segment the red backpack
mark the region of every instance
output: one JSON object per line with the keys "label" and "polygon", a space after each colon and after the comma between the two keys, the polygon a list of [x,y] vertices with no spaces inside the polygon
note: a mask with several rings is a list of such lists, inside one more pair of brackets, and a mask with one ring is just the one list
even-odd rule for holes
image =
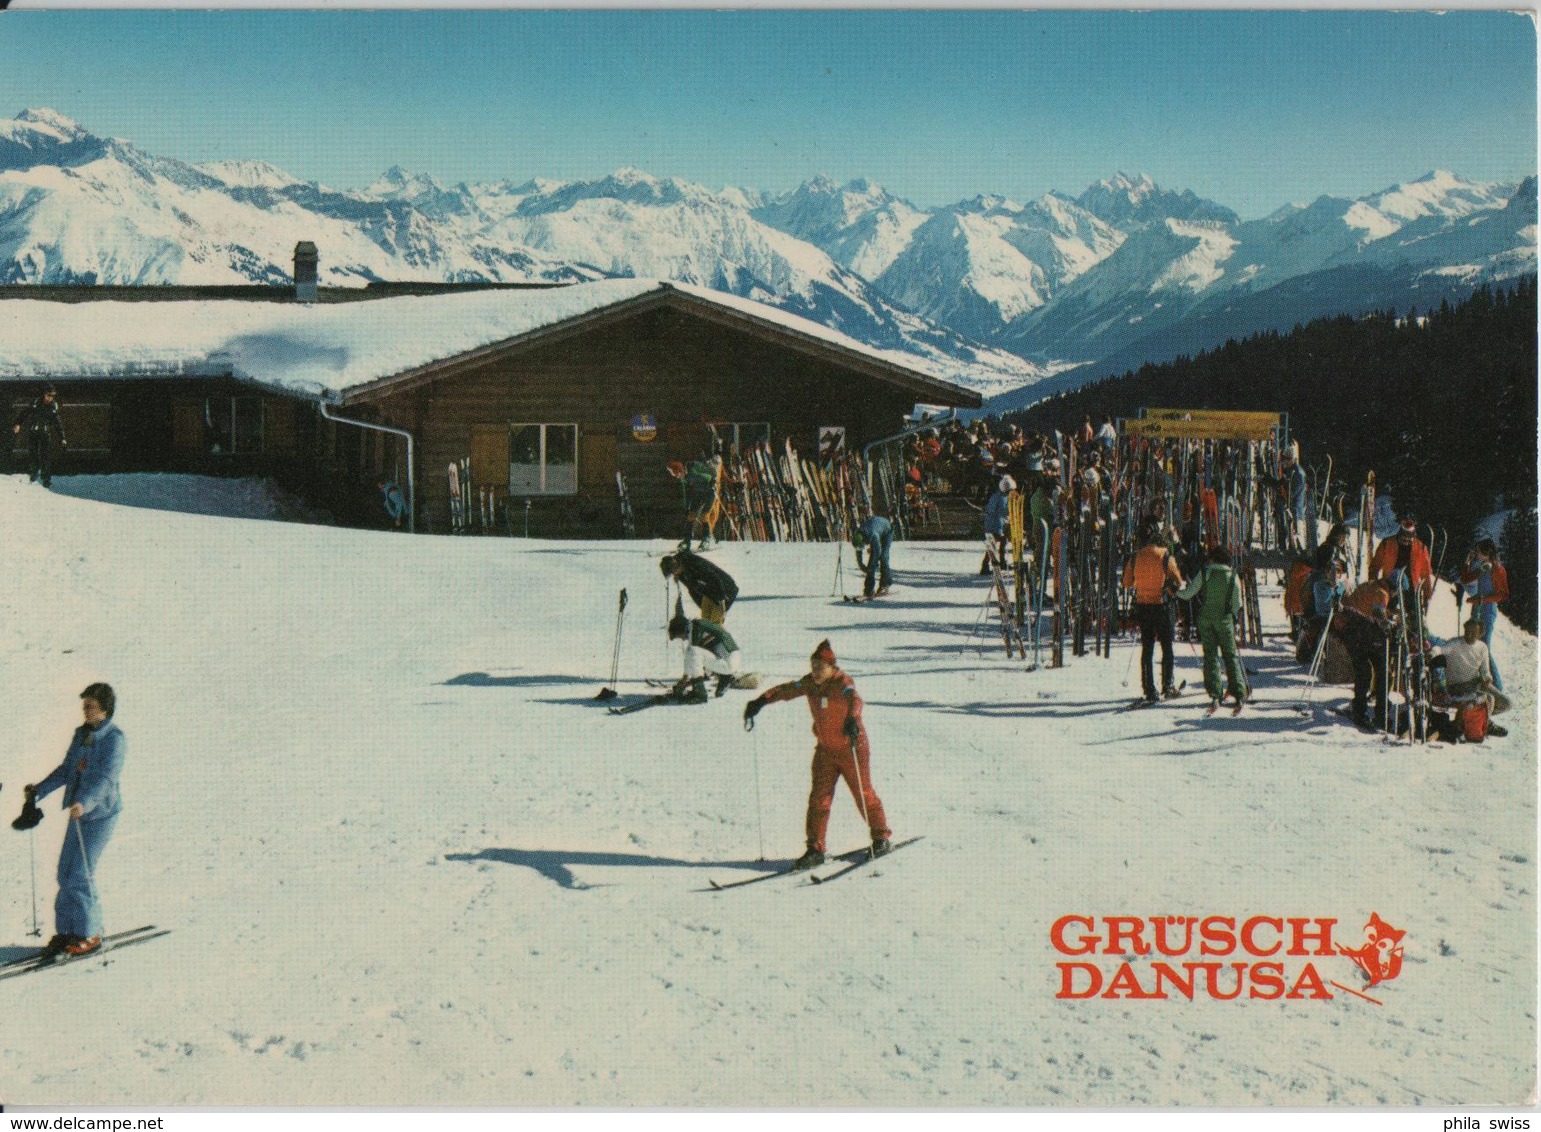
{"label": "red backpack", "polygon": [[1458,712],[1458,720],[1464,740],[1471,743],[1480,743],[1484,741],[1488,730],[1489,719],[1487,706],[1484,701],[1462,705]]}

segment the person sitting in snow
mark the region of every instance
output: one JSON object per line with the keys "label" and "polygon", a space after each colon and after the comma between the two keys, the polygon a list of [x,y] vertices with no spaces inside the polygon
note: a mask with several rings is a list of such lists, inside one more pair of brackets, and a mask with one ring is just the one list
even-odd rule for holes
{"label": "person sitting in snow", "polygon": [[[1480,619],[1475,617],[1464,623],[1462,637],[1441,647],[1434,663],[1444,669],[1445,693],[1452,700],[1484,698],[1490,717],[1508,710],[1513,705],[1494,680],[1489,649],[1482,639],[1484,626]],[[1508,733],[1505,729],[1489,722],[1487,733],[1500,738]]]}
{"label": "person sitting in snow", "polygon": [[699,607],[701,617],[720,625],[724,624],[727,612],[738,595],[737,585],[727,572],[688,549],[681,549],[660,559],[660,572],[679,582]]}
{"label": "person sitting in snow", "polygon": [[677,613],[669,622],[668,633],[670,641],[685,641],[685,673],[673,688],[674,697],[684,703],[705,704],[708,700],[706,684],[708,674],[716,677],[715,695],[720,698],[741,676],[740,649],[733,637],[720,625],[705,619],[688,619]]}
{"label": "person sitting in snow", "polygon": [[869,741],[862,720],[862,702],[851,677],[839,668],[829,640],[822,640],[810,658],[811,672],[796,681],[779,685],[750,701],[744,709],[745,728],[752,730],[755,717],[766,704],[801,698],[808,700],[816,743],[812,767],[812,784],[805,821],[806,851],[794,864],[798,870],[822,865],[826,858],[826,833],[837,783],[844,778],[869,827],[873,857],[889,852],[892,834],[871,777]]}

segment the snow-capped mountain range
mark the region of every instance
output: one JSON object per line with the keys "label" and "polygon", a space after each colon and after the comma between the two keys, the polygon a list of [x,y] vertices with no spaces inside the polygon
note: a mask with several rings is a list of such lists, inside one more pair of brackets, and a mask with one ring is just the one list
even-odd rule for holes
{"label": "snow-capped mountain range", "polygon": [[148,154],[124,140],[98,137],[57,111],[42,108],[0,123],[0,283],[218,284],[287,282],[297,241],[318,244],[324,285],[362,285],[372,280],[562,282],[613,276],[657,277],[706,286],[786,308],[882,348],[907,350],[966,385],[1019,402],[1065,382],[1077,365],[1120,366],[1204,347],[1228,335],[1283,326],[1322,314],[1429,301],[1536,270],[1536,181],[1484,185],[1440,171],[1357,200],[1325,197],[1246,223],[1225,206],[1121,172],[1072,198],[1053,191],[1026,205],[989,193],[942,208],[922,209],[863,179],[842,185],[820,176],[782,195],[733,186],[719,191],[626,167],[597,180],[447,185],[395,166],[363,190],[331,189],[260,161],[230,160],[194,165]]}

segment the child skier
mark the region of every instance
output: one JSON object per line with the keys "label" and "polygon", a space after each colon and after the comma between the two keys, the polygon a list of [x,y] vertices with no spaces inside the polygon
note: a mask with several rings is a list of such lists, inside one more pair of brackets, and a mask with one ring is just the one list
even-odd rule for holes
{"label": "child skier", "polygon": [[825,862],[825,837],[837,782],[844,778],[870,829],[873,856],[885,855],[892,846],[884,809],[871,780],[869,742],[861,719],[862,701],[850,676],[839,669],[829,640],[822,640],[810,658],[811,672],[799,680],[774,687],[748,703],[744,712],[745,728],[752,729],[755,716],[766,704],[804,697],[808,699],[816,742],[812,766],[812,782],[805,822],[807,851],[794,863],[797,870],[812,868]]}

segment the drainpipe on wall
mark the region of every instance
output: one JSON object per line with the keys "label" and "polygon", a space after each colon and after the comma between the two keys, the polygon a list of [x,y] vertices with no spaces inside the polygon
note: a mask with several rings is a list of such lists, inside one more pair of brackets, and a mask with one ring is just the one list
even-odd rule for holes
{"label": "drainpipe on wall", "polygon": [[415,533],[415,485],[414,462],[414,439],[411,433],[405,430],[379,424],[336,416],[329,411],[327,402],[318,398],[317,405],[323,418],[336,423],[346,424],[370,430],[386,433],[404,438],[406,443],[407,473],[406,499],[408,515],[408,533]]}

